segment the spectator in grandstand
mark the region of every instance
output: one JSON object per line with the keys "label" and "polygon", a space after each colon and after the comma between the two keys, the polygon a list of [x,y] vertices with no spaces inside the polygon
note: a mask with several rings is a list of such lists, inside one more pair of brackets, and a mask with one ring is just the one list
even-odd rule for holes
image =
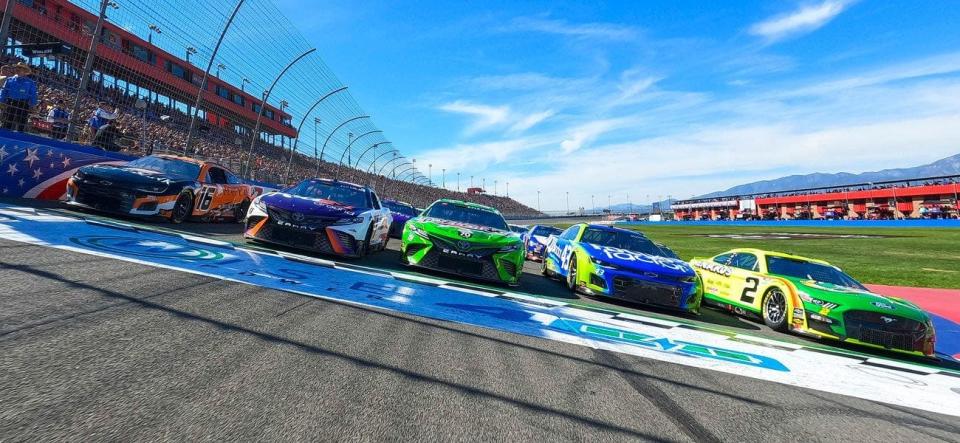
{"label": "spectator in grandstand", "polygon": [[120,149],[116,142],[118,137],[122,136],[122,131],[118,123],[112,120],[108,120],[106,123],[101,125],[96,131],[93,141],[93,145],[108,151],[119,151]]}
{"label": "spectator in grandstand", "polygon": [[54,105],[48,112],[46,119],[51,125],[52,134],[53,138],[60,140],[64,139],[67,131],[68,123],[70,114],[65,109],[64,100],[57,100]]}
{"label": "spectator in grandstand", "polygon": [[0,101],[5,107],[3,114],[3,128],[19,131],[25,131],[30,108],[35,107],[38,101],[37,84],[29,77],[32,72],[28,65],[20,63],[13,68],[15,75],[6,79],[0,92]]}

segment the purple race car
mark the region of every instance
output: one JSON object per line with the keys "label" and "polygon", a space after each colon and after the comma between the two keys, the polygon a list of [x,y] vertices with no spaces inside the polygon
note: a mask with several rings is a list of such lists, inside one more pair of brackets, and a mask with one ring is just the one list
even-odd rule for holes
{"label": "purple race car", "polygon": [[419,215],[421,211],[417,209],[413,206],[407,203],[386,199],[382,201],[384,207],[389,209],[393,217],[393,222],[390,227],[389,236],[393,238],[401,238],[405,223],[410,219]]}
{"label": "purple race car", "polygon": [[356,257],[361,257],[373,251],[383,250],[387,242],[387,236],[392,220],[391,212],[381,204],[375,192],[369,188],[350,183],[327,179],[307,179],[283,191],[266,194],[254,199],[247,213],[244,236],[249,239],[322,253]]}

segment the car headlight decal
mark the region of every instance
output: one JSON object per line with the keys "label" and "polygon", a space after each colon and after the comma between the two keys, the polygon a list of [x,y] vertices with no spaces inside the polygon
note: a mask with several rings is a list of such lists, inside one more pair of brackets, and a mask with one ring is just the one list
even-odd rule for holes
{"label": "car headlight decal", "polygon": [[334,226],[341,225],[349,225],[363,223],[365,219],[362,217],[352,217],[348,218],[344,218],[340,219],[333,223]]}

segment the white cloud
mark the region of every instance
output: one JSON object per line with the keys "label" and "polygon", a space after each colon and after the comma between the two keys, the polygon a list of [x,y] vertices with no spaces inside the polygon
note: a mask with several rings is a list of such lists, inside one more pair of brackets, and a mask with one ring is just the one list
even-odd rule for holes
{"label": "white cloud", "polygon": [[844,11],[851,2],[840,0],[828,0],[816,5],[807,5],[785,15],[777,16],[755,24],[750,29],[750,33],[764,38],[771,42],[781,40],[790,36],[813,31],[823,26]]}
{"label": "white cloud", "polygon": [[563,35],[582,38],[592,38],[610,40],[628,40],[636,38],[639,34],[639,30],[632,27],[618,24],[593,22],[589,23],[570,23],[564,20],[560,20],[526,17],[519,17],[512,21],[506,30],[517,32],[536,32]]}
{"label": "white cloud", "polygon": [[[567,156],[553,159],[554,168],[542,174],[511,177],[511,195],[528,204],[536,201],[536,189],[552,190],[541,195],[543,209],[565,210],[565,193],[570,191],[571,207],[590,206],[590,194],[595,195],[597,205],[606,205],[606,195],[613,194],[613,203],[624,202],[627,193],[633,202],[644,202],[645,195],[682,198],[752,181],[779,177],[784,175],[817,172],[870,170],[917,165],[957,153],[960,142],[960,114],[945,116],[872,122],[867,124],[808,130],[782,125],[739,127],[715,126],[688,133],[678,133],[620,144],[599,146],[575,152]],[[912,154],[905,164],[904,147],[921,147],[922,153]]]}
{"label": "white cloud", "polygon": [[607,132],[617,128],[625,124],[625,119],[606,119],[592,121],[573,129],[565,139],[561,141],[560,146],[565,155],[583,148],[585,144],[590,143],[598,137]]}
{"label": "white cloud", "polygon": [[528,115],[520,119],[510,127],[509,132],[522,132],[527,130],[549,118],[556,114],[554,110],[547,110],[546,111],[538,112]]}
{"label": "white cloud", "polygon": [[466,130],[469,135],[503,123],[507,120],[510,110],[510,106],[491,106],[476,104],[460,100],[453,102],[442,105],[438,108],[444,111],[455,113],[466,114],[475,117],[474,121],[470,124]]}

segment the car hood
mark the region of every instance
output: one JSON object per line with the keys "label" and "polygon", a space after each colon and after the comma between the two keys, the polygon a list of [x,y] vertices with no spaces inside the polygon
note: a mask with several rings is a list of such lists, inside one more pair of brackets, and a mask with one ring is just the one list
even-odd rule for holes
{"label": "car hood", "polygon": [[288,211],[300,213],[310,216],[338,218],[354,217],[360,215],[366,209],[360,209],[338,203],[333,201],[316,198],[310,198],[298,196],[290,194],[277,192],[265,195],[261,197],[261,202],[267,206]]}
{"label": "car hood", "polygon": [[794,284],[798,289],[814,299],[829,303],[834,303],[849,309],[865,310],[895,314],[918,320],[925,320],[926,316],[920,308],[908,301],[893,297],[889,297],[863,290],[845,287],[822,282],[785,276],[777,276],[788,280]]}
{"label": "car hood", "polygon": [[92,165],[79,168],[78,173],[84,181],[95,182],[99,182],[107,186],[128,186],[132,187],[143,186],[168,185],[175,182],[186,182],[193,181],[182,177],[171,177],[166,174],[160,172],[149,170],[129,167],[122,165]]}
{"label": "car hood", "polygon": [[548,243],[550,235],[545,236],[543,235],[528,235],[527,238],[529,242],[539,243],[540,244],[545,245]]}
{"label": "car hood", "polygon": [[616,267],[635,272],[651,272],[679,277],[687,277],[694,276],[695,272],[691,266],[682,260],[611,247],[602,246],[589,243],[581,243],[582,248],[593,258]]}
{"label": "car hood", "polygon": [[475,244],[498,246],[520,243],[520,239],[511,232],[487,227],[427,217],[418,217],[411,220],[430,235],[452,241],[465,241]]}

